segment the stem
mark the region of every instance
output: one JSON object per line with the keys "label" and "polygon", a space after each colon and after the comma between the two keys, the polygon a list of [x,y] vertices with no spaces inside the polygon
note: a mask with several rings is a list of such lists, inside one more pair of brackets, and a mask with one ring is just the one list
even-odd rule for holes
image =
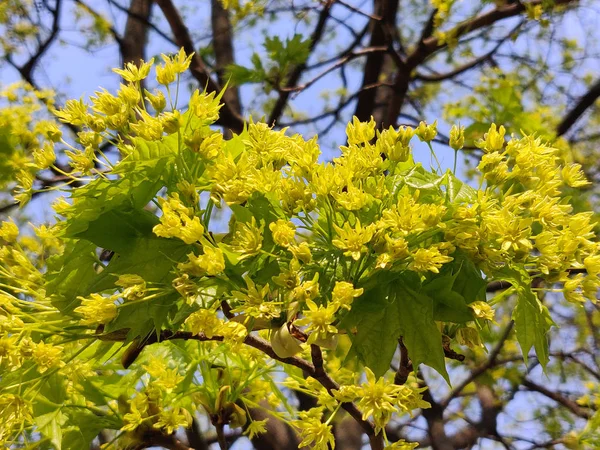
{"label": "stem", "polygon": [[227,450],[228,447],[226,439],[224,432],[224,425],[219,419],[219,421],[215,426],[217,434],[217,439],[219,446],[221,450]]}

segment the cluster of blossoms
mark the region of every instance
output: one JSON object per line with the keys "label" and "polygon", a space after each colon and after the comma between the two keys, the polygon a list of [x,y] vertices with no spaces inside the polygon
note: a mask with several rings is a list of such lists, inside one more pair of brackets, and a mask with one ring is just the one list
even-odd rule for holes
{"label": "cluster of blossoms", "polygon": [[[219,117],[219,95],[193,92],[186,112],[179,111],[169,92],[193,58],[180,52],[156,67],[156,83],[165,89],[144,90],[153,62],[115,70],[125,81],[116,94],[99,90],[89,104],[71,99],[56,115],[60,121],[78,127],[77,144],[69,145],[53,127],[45,125],[45,137],[66,146],[72,172],[64,172],[68,180],[83,183],[54,206],[61,219],[52,229],[38,229],[39,240],[63,253],[48,259],[31,257],[14,222],[1,225],[3,296],[0,303],[0,364],[17,375],[35,367],[37,384],[51,376],[65,391],[63,401],[79,404],[93,398],[93,411],[117,417],[112,427],[123,432],[113,445],[130,446],[151,427],[169,433],[188,425],[197,410],[206,411],[214,425],[245,426],[250,437],[266,430],[264,421],[252,419],[252,409],[268,406],[273,415],[299,430],[302,445],[324,450],[334,445],[331,424],[344,404],[353,402],[378,435],[395,416],[428,407],[416,383],[395,385],[382,376],[394,354],[382,355],[384,370],[366,368],[366,380],[348,374],[341,365],[351,349],[368,366],[364,321],[380,313],[372,304],[401,306],[381,319],[393,321],[392,351],[403,332],[428,333],[442,356],[442,339],[470,346],[482,345],[478,331],[494,318],[494,311],[480,291],[452,286],[458,276],[486,285],[484,280],[537,276],[563,292],[569,301],[595,300],[600,264],[591,213],[574,213],[562,192],[587,185],[578,165],[562,163],[553,147],[532,136],[506,138],[504,128],[493,125],[478,144],[484,152],[479,190],[464,184],[450,171],[427,170],[412,159],[414,137],[431,150],[438,124],[376,130],[375,122],[352,121],[346,128],[347,143],[332,163],[319,163],[320,152],[316,137],[310,140],[252,121],[229,141],[212,127]],[[325,388],[317,379],[288,379],[281,388],[301,390],[317,399],[319,406],[301,413],[291,413],[273,379],[277,361],[306,361],[316,349],[324,349],[324,367],[340,389]],[[3,440],[15,435],[14,420],[30,421],[29,401],[8,389],[20,383],[0,380],[7,392],[0,398],[12,418]],[[528,315],[549,325],[544,308],[526,286],[515,286],[536,309]],[[441,279],[453,302],[431,313],[440,300],[432,290]],[[430,303],[412,316],[430,328],[419,330],[402,316],[420,303]],[[118,355],[128,371],[118,388],[113,385]],[[464,144],[463,129],[454,127],[449,144],[458,151]],[[415,366],[424,361],[445,373],[435,359],[418,361],[409,338],[405,342]],[[51,166],[55,159],[37,156],[37,170]],[[122,159],[108,158],[102,148],[117,148]],[[389,449],[415,448],[412,443],[386,443]],[[49,317],[47,331],[33,313]],[[535,350],[543,349],[544,328]],[[519,303],[516,312],[531,305]],[[115,253],[109,259],[102,248]],[[97,372],[91,382],[90,366]],[[53,148],[40,141],[35,146]]]}
{"label": "cluster of blossoms", "polygon": [[3,149],[3,156],[0,162],[0,189],[17,182],[18,188],[15,194],[15,199],[23,203],[30,199],[37,181],[35,175],[38,170],[45,169],[53,165],[56,158],[54,150],[54,145],[62,139],[62,133],[56,122],[50,119],[48,109],[53,107],[53,92],[34,90],[29,84],[18,82],[7,86],[0,91],[0,139]]}

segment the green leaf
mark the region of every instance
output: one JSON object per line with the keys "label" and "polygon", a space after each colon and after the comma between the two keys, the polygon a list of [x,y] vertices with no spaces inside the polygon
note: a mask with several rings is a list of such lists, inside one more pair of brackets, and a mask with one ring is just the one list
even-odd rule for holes
{"label": "green leaf", "polygon": [[379,288],[371,289],[355,300],[351,311],[340,326],[349,328],[356,325],[357,331],[352,340],[352,352],[368,367],[372,370],[377,377],[382,376],[389,368],[398,344],[397,340],[401,335],[400,319],[393,305],[394,298],[390,299],[387,290],[387,286],[380,286]]}
{"label": "green leaf", "polygon": [[414,166],[403,174],[397,176],[398,180],[415,189],[426,190],[433,190],[440,193],[440,186],[443,185],[446,180],[446,174],[440,176],[425,169],[423,167],[419,162]]}
{"label": "green leaf", "polygon": [[248,83],[258,83],[264,81],[266,75],[263,69],[262,71],[248,68],[235,64],[231,64],[226,67],[226,76],[230,78],[231,83],[233,86],[237,86]]}
{"label": "green leaf", "polygon": [[452,203],[471,203],[477,201],[477,191],[473,188],[460,180],[449,171],[447,173],[447,178],[448,200]]}
{"label": "green leaf", "polygon": [[532,280],[527,271],[520,267],[513,266],[502,269],[500,279],[510,282],[513,286],[517,294],[517,303],[512,315],[515,325],[516,336],[522,351],[525,363],[527,364],[528,352],[534,347],[538,359],[544,370],[549,360],[549,347],[547,334],[552,326],[556,325],[551,318],[547,307],[543,305],[531,287]]}
{"label": "green leaf", "polygon": [[395,307],[400,323],[403,341],[415,369],[422,363],[434,368],[450,384],[449,378],[445,364],[445,357],[442,344],[442,336],[433,318],[433,300],[428,296],[413,289],[406,282],[394,284]]}
{"label": "green leaf", "polygon": [[107,415],[102,415],[99,413],[95,413],[88,409],[83,407],[65,408],[64,412],[68,419],[63,427],[62,447],[66,449],[87,449],[100,432],[105,429],[119,430],[123,425],[117,416]]}
{"label": "green leaf", "polygon": [[164,185],[163,177],[165,176],[167,160],[161,159],[151,162],[136,164],[135,169],[117,180],[110,180],[103,178],[96,179],[84,186],[73,191],[72,197],[76,203],[76,208],[72,207],[69,212],[65,224],[64,235],[68,237],[75,236],[87,230],[90,223],[96,220],[109,211],[120,208],[139,210],[144,208]]}
{"label": "green leaf", "polygon": [[132,153],[128,155],[119,164],[116,172],[126,172],[131,167],[133,162],[148,162],[171,159],[179,153],[178,139],[177,134],[166,136],[159,141],[148,141],[138,137],[134,138],[133,142],[134,149]]}
{"label": "green leaf", "polygon": [[186,255],[192,251],[193,246],[188,245],[177,239],[169,239],[150,236],[133,239],[129,251],[121,254],[115,254],[106,268],[88,288],[88,292],[99,292],[113,287],[118,275],[125,274],[136,274],[142,276],[145,281],[152,283],[164,283],[169,281],[171,271],[176,264],[184,259]]}
{"label": "green leaf", "polygon": [[34,421],[40,433],[44,436],[48,438],[56,450],[62,450],[62,438],[63,440],[62,428],[65,418],[64,414],[61,413],[60,409],[47,414],[35,417]]}
{"label": "green leaf", "polygon": [[453,255],[453,262],[444,265],[439,274],[432,275],[424,282],[422,292],[434,299],[434,319],[438,321],[462,323],[474,320],[473,311],[467,305],[475,301],[486,301],[486,289],[487,283],[483,278],[481,273],[463,252],[457,251]]}
{"label": "green leaf", "polygon": [[515,329],[518,341],[522,351],[525,363],[527,365],[527,357],[531,348],[534,347],[538,359],[544,370],[549,360],[549,347],[547,338],[547,334],[551,327],[555,325],[551,318],[547,307],[541,303],[536,294],[528,287],[520,286],[517,290],[517,303],[512,316],[515,323]]}
{"label": "green leaf", "polygon": [[423,287],[423,293],[429,296],[433,299],[433,314],[434,320],[439,321],[459,323],[464,323],[473,320],[472,310],[467,306],[467,302],[463,296],[453,290],[453,286],[459,271],[454,274],[445,274],[437,276],[426,283]]}
{"label": "green leaf", "polygon": [[122,207],[108,211],[89,223],[86,230],[75,235],[74,237],[88,240],[100,247],[120,253],[124,253],[132,251],[137,238],[152,234],[152,228],[160,221],[157,217],[148,211],[141,209],[134,209],[131,205],[126,205]]}
{"label": "green leaf", "polygon": [[46,276],[46,293],[51,299],[52,304],[64,314],[70,314],[78,305],[77,296],[88,294],[87,287],[97,275],[94,266],[98,260],[95,254],[97,245],[84,240],[68,240],[64,252],[60,255],[53,256],[47,260],[48,270]]}
{"label": "green leaf", "polygon": [[117,316],[106,328],[107,332],[124,329],[130,329],[126,341],[130,341],[137,337],[145,337],[154,330],[160,330],[168,320],[170,312],[175,310],[177,305],[177,301],[180,297],[177,291],[173,293],[150,300],[137,303],[126,303],[120,308]]}
{"label": "green leaf", "polygon": [[352,352],[379,377],[388,370],[398,344],[398,338],[402,337],[415,368],[422,363],[434,368],[450,383],[446,369],[441,334],[434,320],[433,311],[433,299],[420,291],[420,282],[415,274],[407,273],[392,282],[380,283],[366,292],[354,302],[352,309],[340,324],[341,328],[349,329],[356,327],[356,333],[352,339]]}
{"label": "green leaf", "polygon": [[486,301],[486,295],[487,281],[483,279],[482,273],[469,258],[468,256],[460,251],[456,251],[453,255],[454,261],[447,267],[442,268],[442,273],[457,266],[459,267],[453,286],[453,290],[461,295],[465,298],[467,304],[477,301]]}
{"label": "green leaf", "polygon": [[272,60],[278,64],[281,69],[290,64],[294,65],[304,63],[309,56],[311,43],[310,39],[303,40],[301,34],[296,34],[291,39],[287,38],[284,45],[278,36],[270,37],[265,38],[264,46],[271,60]]}
{"label": "green leaf", "polygon": [[52,375],[46,375],[38,390],[37,396],[40,401],[33,402],[33,413],[34,421],[40,433],[49,439],[56,449],[62,449],[62,429],[67,417],[62,413],[63,403],[67,397],[64,377],[54,372]]}

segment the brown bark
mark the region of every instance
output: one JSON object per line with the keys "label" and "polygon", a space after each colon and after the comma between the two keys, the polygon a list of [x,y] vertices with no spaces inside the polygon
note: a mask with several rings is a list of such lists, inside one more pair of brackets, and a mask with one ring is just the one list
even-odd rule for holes
{"label": "brown bark", "polygon": [[[224,86],[228,80],[224,75],[225,69],[228,65],[234,63],[234,52],[232,34],[232,28],[229,16],[229,12],[224,8],[219,0],[211,0],[211,21],[213,38],[212,39],[216,65],[215,68],[220,86]],[[237,89],[229,87],[224,94],[224,98],[228,105],[237,112],[241,114],[241,105],[239,97],[239,93]]]}
{"label": "brown bark", "polygon": [[123,65],[130,62],[139,65],[141,61],[145,60],[145,51],[147,43],[148,31],[147,23],[150,17],[153,0],[131,0],[128,17],[126,23],[121,45],[121,56]]}
{"label": "brown bark", "polygon": [[[374,13],[377,19],[371,19],[371,25],[372,29],[370,38],[369,47],[374,47],[384,45],[390,45],[388,31],[395,28],[396,24],[396,17],[398,9],[398,0],[374,0]],[[388,77],[393,66],[392,57],[383,53],[374,53],[369,55],[365,62],[362,86],[364,88],[380,81],[380,76],[383,74]],[[385,86],[380,86],[374,94],[371,90],[362,90],[358,96],[358,98],[355,114],[361,121],[368,121],[374,112],[376,102],[385,99],[389,94],[389,88]],[[376,121],[379,126],[383,121],[383,110],[378,110],[378,117],[381,117]]]}

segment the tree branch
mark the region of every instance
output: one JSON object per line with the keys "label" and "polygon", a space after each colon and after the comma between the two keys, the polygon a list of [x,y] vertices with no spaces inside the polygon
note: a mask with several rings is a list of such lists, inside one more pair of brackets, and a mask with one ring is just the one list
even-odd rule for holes
{"label": "tree branch", "polygon": [[589,88],[588,92],[579,99],[576,104],[565,116],[557,127],[556,132],[557,136],[561,136],[567,133],[570,129],[585,112],[587,109],[591,107],[600,96],[600,78]]}
{"label": "tree branch", "polygon": [[[327,0],[320,14],[316,27],[311,36],[310,40],[309,55],[311,54],[322,37],[329,14],[335,0]],[[289,99],[290,94],[290,90],[281,90],[278,98],[275,104],[267,122],[269,124],[273,124],[279,120]],[[290,88],[296,86],[302,74],[307,66],[307,62],[305,61],[294,68],[290,74],[285,87]]]}
{"label": "tree branch", "polygon": [[591,412],[581,407],[574,401],[564,396],[557,392],[550,390],[543,386],[537,384],[528,379],[523,379],[522,385],[529,390],[540,393],[571,411],[576,416],[587,419],[591,418],[592,414]]}
{"label": "tree branch", "polygon": [[[234,55],[232,29],[228,11],[223,6],[220,0],[211,0],[211,11],[212,41],[215,57],[215,68],[220,85],[224,86],[227,81],[224,76],[225,68],[229,65],[234,63]],[[224,100],[236,112],[241,114],[241,106],[238,89],[230,88],[224,94]]]}
{"label": "tree branch", "polygon": [[[423,37],[427,35],[428,25],[426,25],[422,33],[423,38],[417,45],[415,49],[406,59],[406,67],[397,73],[394,88],[394,92],[387,115],[387,122],[394,124],[400,113],[406,97],[411,79],[411,73],[430,56],[437,51],[446,47],[447,42],[440,42],[436,36]],[[467,20],[458,25],[448,32],[457,39],[471,32],[491,25],[506,18],[514,17],[526,10],[523,2],[505,3],[488,12]],[[556,0],[555,5],[563,5],[571,3],[575,3],[576,0]],[[531,0],[528,5],[534,6],[542,3],[543,0]]]}
{"label": "tree branch", "polygon": [[145,58],[145,50],[147,42],[147,25],[151,12],[153,0],[131,0],[129,11],[133,12],[128,17],[126,23],[122,41],[120,46],[123,65],[130,62],[139,65]]}
{"label": "tree branch", "polygon": [[[206,88],[207,92],[220,92],[221,88],[211,77],[203,61],[195,50],[191,36],[172,0],[155,0],[162,11],[169,24],[177,45],[183,48],[186,53],[190,54],[194,53],[189,69],[191,73],[198,82]],[[225,102],[221,110],[220,117],[217,124],[228,128],[237,133],[241,132],[243,128],[244,122],[239,113],[232,109],[231,105]]]}
{"label": "tree branch", "polygon": [[32,78],[32,72],[39,60],[45,53],[58,35],[59,31],[60,17],[62,6],[62,0],[56,0],[54,9],[48,8],[53,16],[52,24],[50,34],[41,44],[36,51],[24,65],[19,68],[19,71],[24,79]]}
{"label": "tree branch", "polygon": [[[376,96],[373,92],[368,92],[363,88],[378,82],[383,68],[385,55],[381,53],[373,53],[366,59],[364,67],[364,73],[360,92],[355,111],[355,116],[362,121],[368,121],[374,109]],[[371,19],[371,35],[369,47],[377,47],[385,45],[391,46],[392,44],[386,35],[385,27],[395,27],[396,18],[399,0],[374,0],[374,15],[377,17]]]}

